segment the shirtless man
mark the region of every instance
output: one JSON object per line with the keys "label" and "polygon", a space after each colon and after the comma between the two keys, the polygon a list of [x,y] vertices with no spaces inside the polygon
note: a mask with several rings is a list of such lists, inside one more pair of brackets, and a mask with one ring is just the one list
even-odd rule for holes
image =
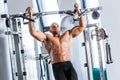
{"label": "shirtless man", "polygon": [[[29,31],[32,36],[38,40],[44,43],[46,48],[50,54],[51,56],[52,66],[55,79],[56,80],[78,80],[76,72],[72,65],[70,56],[71,54],[71,48],[72,38],[75,38],[77,36],[85,29],[86,25],[85,20],[84,22],[84,18],[82,15],[79,19],[79,25],[72,28],[73,29],[68,30],[61,35],[60,34],[60,28],[58,24],[57,23],[53,23],[50,28],[50,32],[51,32],[53,36],[49,35],[51,34],[46,34],[42,32],[38,31],[36,31],[34,27],[34,23],[31,21],[29,21]],[[76,11],[79,16],[80,16],[81,11],[80,10],[79,6],[76,2],[74,5]],[[32,18],[32,8],[30,7],[28,7],[27,10],[29,14],[29,17]]]}

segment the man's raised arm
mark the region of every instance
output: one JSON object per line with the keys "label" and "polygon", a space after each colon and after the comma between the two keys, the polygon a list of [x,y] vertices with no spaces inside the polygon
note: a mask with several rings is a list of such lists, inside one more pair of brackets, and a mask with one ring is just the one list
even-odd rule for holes
{"label": "man's raised arm", "polygon": [[85,29],[86,25],[85,20],[83,15],[81,15],[81,11],[77,2],[76,4],[75,2],[74,6],[77,13],[79,17],[79,25],[78,25],[74,27],[70,30],[70,34],[71,34],[73,38],[77,36]]}
{"label": "man's raised arm", "polygon": [[[30,20],[28,24],[29,28],[29,31],[32,36],[38,40],[43,42],[46,38],[46,36],[43,32],[37,31],[36,31],[34,27],[34,23],[31,21]],[[32,8],[30,7],[29,6],[26,10],[28,11],[29,17],[30,18],[32,19],[33,15],[32,17]]]}

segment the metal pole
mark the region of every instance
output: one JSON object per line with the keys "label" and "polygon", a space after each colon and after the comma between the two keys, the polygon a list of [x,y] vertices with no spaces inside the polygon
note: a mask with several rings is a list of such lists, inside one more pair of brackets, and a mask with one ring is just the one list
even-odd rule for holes
{"label": "metal pole", "polygon": [[[49,15],[62,14],[67,14],[72,16],[76,13],[75,12],[74,10],[64,10],[60,11],[53,11],[45,12],[41,12],[33,13],[33,16],[38,16],[36,17],[40,16]],[[102,8],[100,5],[99,7],[91,8],[81,9],[82,13],[81,11],[81,15],[94,11],[101,10]],[[28,16],[28,13],[24,13],[22,14],[10,14],[9,17],[12,18],[22,17],[28,19],[26,16]],[[6,18],[7,15],[6,14],[2,14],[1,16],[2,18]]]}
{"label": "metal pole", "polygon": [[[2,20],[0,16],[0,80],[12,80],[12,76],[11,72],[12,74],[11,69],[11,65],[9,51],[8,38],[5,33],[6,29],[6,27],[4,23],[5,20],[3,18]],[[7,13],[5,14],[9,13],[7,11],[7,1],[5,0],[1,0],[0,3],[0,14]]]}
{"label": "metal pole", "polygon": [[18,32],[17,25],[16,27],[17,23],[16,25],[16,19],[12,19],[13,29],[13,35],[15,48],[16,61],[17,65],[17,71],[16,75],[18,76],[18,80],[23,80],[23,74],[21,64],[20,52],[19,45],[19,36],[17,32]]}
{"label": "metal pole", "polygon": [[27,72],[26,74],[25,61],[24,51],[23,44],[22,33],[21,22],[19,18],[18,21],[18,27],[20,34],[17,35],[19,35],[20,45],[21,49],[20,47],[21,51],[20,49],[21,55],[22,60],[20,61],[22,61],[23,71],[24,80],[28,80],[26,78]]}
{"label": "metal pole", "polygon": [[87,40],[88,38],[87,39],[88,36],[86,31],[82,32],[84,33],[84,42],[85,40],[84,44],[85,48],[86,60],[86,65],[88,73],[87,72],[88,78],[88,80],[92,80],[91,69],[91,64],[90,51],[91,53],[90,49],[87,48],[89,48],[89,44]]}
{"label": "metal pole", "polygon": [[102,58],[101,46],[100,41],[100,34],[99,36],[100,32],[99,34],[99,28],[97,26],[95,29],[96,33],[96,37],[98,50],[99,63],[100,69],[100,76],[101,80],[105,80],[104,71]]}
{"label": "metal pole", "polygon": [[[92,57],[91,53],[92,55],[91,47],[91,43],[89,42],[90,40],[90,33],[89,29],[88,29],[83,32],[84,34],[84,38],[85,44],[84,42],[85,49],[86,59],[86,63],[88,74],[87,72],[88,78],[88,80],[93,80],[92,73],[92,60],[91,55]],[[86,9],[87,8],[86,4],[87,6],[86,1],[87,0],[82,0],[82,5],[83,9]],[[89,27],[87,28],[91,27],[95,24],[89,24],[88,21],[88,17],[86,17],[86,22],[87,26],[85,27]],[[102,9],[102,8],[101,7],[101,9]],[[86,16],[87,16],[87,15],[86,14]]]}

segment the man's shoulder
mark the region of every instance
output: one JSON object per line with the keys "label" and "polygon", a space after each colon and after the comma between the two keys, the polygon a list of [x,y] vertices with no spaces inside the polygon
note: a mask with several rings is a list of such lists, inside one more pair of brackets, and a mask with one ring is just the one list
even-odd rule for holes
{"label": "man's shoulder", "polygon": [[71,36],[70,32],[71,34],[70,30],[65,31],[62,35],[63,36],[67,36],[65,37],[69,36],[70,37]]}
{"label": "man's shoulder", "polygon": [[63,34],[67,34],[70,33],[71,30],[68,30],[63,33]]}

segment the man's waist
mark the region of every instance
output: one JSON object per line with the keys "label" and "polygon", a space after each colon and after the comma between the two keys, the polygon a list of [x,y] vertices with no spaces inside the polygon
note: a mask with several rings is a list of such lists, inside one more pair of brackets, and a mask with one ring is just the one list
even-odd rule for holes
{"label": "man's waist", "polygon": [[65,61],[63,60],[67,61],[65,60],[70,60],[70,55],[53,55],[52,58],[53,60],[58,61]]}
{"label": "man's waist", "polygon": [[65,63],[71,62],[71,60],[65,60],[63,61],[52,61],[52,64],[56,64]]}

